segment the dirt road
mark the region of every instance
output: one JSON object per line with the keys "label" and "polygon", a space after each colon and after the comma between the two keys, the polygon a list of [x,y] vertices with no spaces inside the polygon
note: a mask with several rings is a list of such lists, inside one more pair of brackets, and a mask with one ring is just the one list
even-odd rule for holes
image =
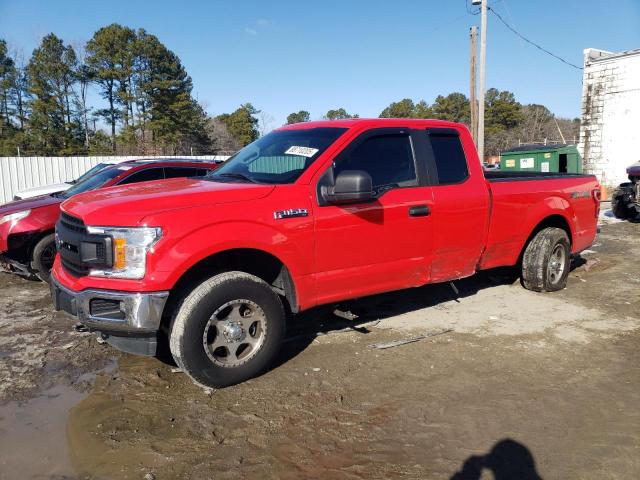
{"label": "dirt road", "polygon": [[[44,478],[121,479],[331,478],[423,478],[465,479],[496,478],[630,479],[640,478],[640,274],[634,261],[640,254],[640,224],[612,223],[604,226],[595,246],[576,261],[566,290],[553,295],[527,292],[505,271],[492,271],[456,283],[459,294],[444,284],[369,298],[343,306],[359,318],[345,321],[323,308],[306,313],[293,321],[279,365],[261,377],[225,390],[205,391],[191,384],[185,375],[158,360],[120,354],[89,335],[72,332],[72,321],[51,311],[44,285],[0,275],[0,479]],[[394,348],[376,349],[371,344],[454,330]]]}

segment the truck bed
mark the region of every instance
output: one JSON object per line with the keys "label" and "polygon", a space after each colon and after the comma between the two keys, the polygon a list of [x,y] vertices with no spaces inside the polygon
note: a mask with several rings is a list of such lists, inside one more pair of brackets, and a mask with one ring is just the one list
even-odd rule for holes
{"label": "truck bed", "polygon": [[599,185],[594,175],[570,173],[484,171],[491,198],[491,207],[489,229],[485,250],[481,259],[481,269],[513,264],[517,261],[522,249],[541,218],[550,217],[548,226],[571,229],[572,252],[577,253],[591,245],[596,233],[596,222],[599,206],[592,193]]}

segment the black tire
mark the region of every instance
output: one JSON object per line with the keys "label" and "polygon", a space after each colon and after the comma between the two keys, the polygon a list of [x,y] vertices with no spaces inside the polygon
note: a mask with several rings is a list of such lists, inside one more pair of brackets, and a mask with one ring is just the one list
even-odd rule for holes
{"label": "black tire", "polygon": [[36,276],[45,283],[49,283],[50,279],[50,273],[56,253],[55,235],[52,233],[39,240],[34,247],[32,255],[31,265],[31,269]]}
{"label": "black tire", "polygon": [[[235,271],[219,274],[198,285],[185,299],[179,307],[170,332],[170,349],[176,363],[196,383],[205,387],[224,387],[236,384],[258,375],[268,368],[278,353],[285,333],[286,319],[283,305],[279,297],[266,282],[248,273]],[[257,342],[256,346],[245,342]]]}
{"label": "black tire", "polygon": [[525,249],[522,261],[522,284],[527,289],[539,292],[549,292],[561,290],[566,287],[570,266],[571,247],[569,237],[563,229],[550,227],[539,231],[531,240]]}
{"label": "black tire", "polygon": [[630,217],[631,211],[630,213],[631,202],[629,198],[633,195],[633,183],[627,182],[622,184],[612,193],[611,200],[611,206],[612,212],[616,218],[625,220]]}

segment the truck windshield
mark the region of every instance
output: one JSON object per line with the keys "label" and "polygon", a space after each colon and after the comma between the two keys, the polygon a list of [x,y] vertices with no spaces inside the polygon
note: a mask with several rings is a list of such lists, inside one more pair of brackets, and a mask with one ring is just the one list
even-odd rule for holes
{"label": "truck windshield", "polygon": [[89,177],[82,181],[77,183],[65,191],[56,195],[57,197],[67,199],[74,195],[96,189],[101,187],[114,178],[131,168],[127,166],[114,166],[105,168],[101,171]]}
{"label": "truck windshield", "polygon": [[211,180],[225,182],[240,182],[278,184],[294,183],[300,176],[321,154],[345,132],[345,128],[324,127],[295,130],[275,131],[246,146],[225,162],[225,164],[204,178]]}

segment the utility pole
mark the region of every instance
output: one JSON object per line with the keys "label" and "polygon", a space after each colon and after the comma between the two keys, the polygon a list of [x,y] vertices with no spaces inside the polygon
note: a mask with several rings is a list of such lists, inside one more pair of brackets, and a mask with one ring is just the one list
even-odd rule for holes
{"label": "utility pole", "polygon": [[566,144],[566,141],[564,136],[560,128],[557,120],[554,115],[554,118],[555,124],[560,135],[562,139],[562,142]]}
{"label": "utility pole", "polygon": [[487,6],[487,0],[481,0],[481,34],[480,47],[479,96],[478,119],[478,152],[481,162],[484,162],[484,149],[485,139],[484,135],[485,115],[485,80],[486,64],[486,46]]}
{"label": "utility pole", "polygon": [[472,139],[477,148],[478,134],[478,107],[476,95],[477,90],[476,85],[476,67],[477,45],[477,27],[473,25],[470,29],[470,123]]}

